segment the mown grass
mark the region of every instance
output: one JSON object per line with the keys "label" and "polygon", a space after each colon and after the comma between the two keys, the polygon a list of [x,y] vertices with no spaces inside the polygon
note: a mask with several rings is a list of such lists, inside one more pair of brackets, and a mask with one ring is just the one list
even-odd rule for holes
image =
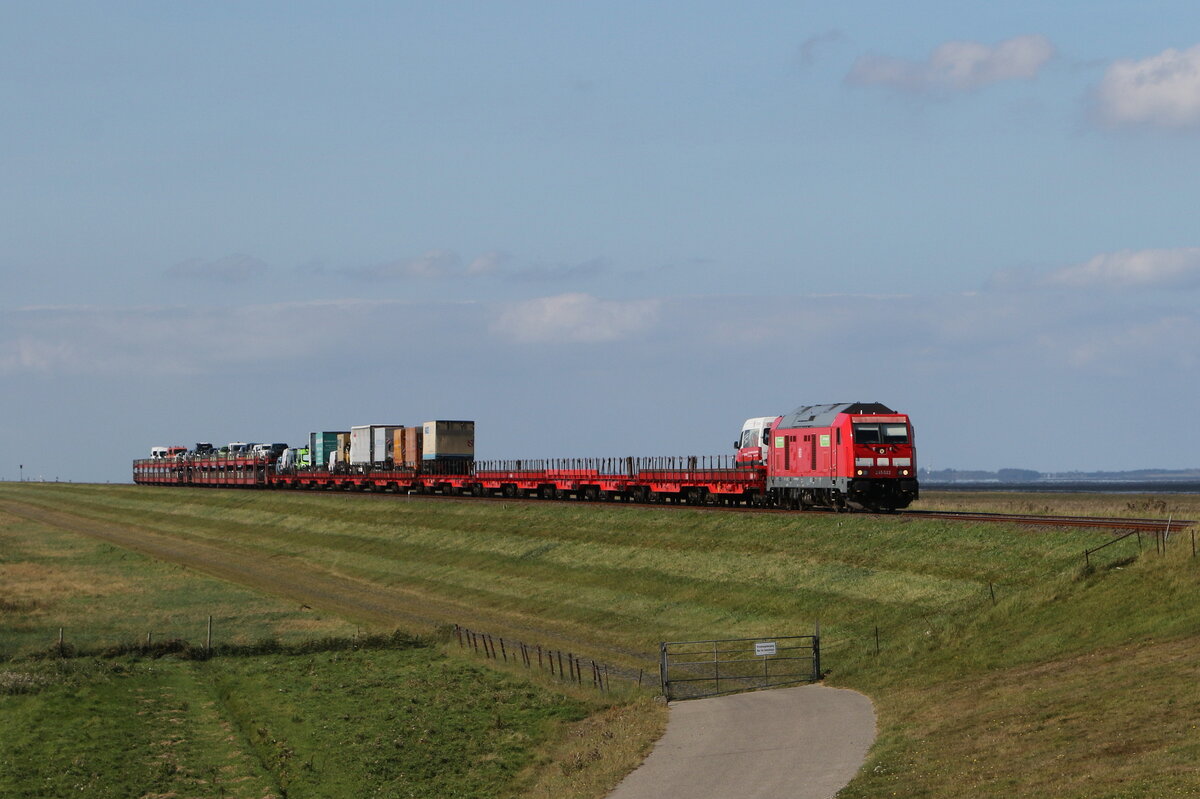
{"label": "mown grass", "polygon": [[161,562],[121,548],[9,514],[0,509],[0,658],[57,647],[60,627],[67,646],[87,650],[146,640],[186,639],[200,645],[206,641],[209,615],[213,616],[214,644],[243,644],[263,639],[298,641],[316,637],[353,635],[355,624],[328,613],[283,602],[250,589],[220,581],[180,565]]}
{"label": "mown grass", "polygon": [[529,682],[446,655],[427,645],[408,649],[382,649],[221,658],[206,661],[81,659],[10,664],[5,680],[11,693],[0,697],[6,723],[0,727],[0,796],[13,797],[245,796],[332,797],[340,796],[503,797],[518,795],[536,779],[536,761],[548,747],[564,745],[563,728],[596,712],[595,704],[544,690]]}
{"label": "mown grass", "polygon": [[[291,558],[391,590],[396,605],[527,640],[565,641],[593,655],[650,667],[658,640],[805,634],[819,618],[830,682],[865,690],[877,703],[881,735],[864,772],[846,790],[846,796],[1140,796],[1200,793],[1194,719],[1195,661],[1200,649],[1196,620],[1200,575],[1185,533],[1172,538],[1164,555],[1129,538],[1094,558],[1095,570],[1085,571],[1082,550],[1110,540],[1109,533],[1091,530],[1054,530],[861,516],[728,514],[606,506],[407,501],[403,498],[158,489],[39,486],[0,490],[0,496],[48,507],[59,505],[94,519],[132,523],[185,539],[223,542],[266,558]],[[1101,501],[1096,515],[1115,515],[1110,499]],[[1020,497],[1022,502],[1058,503],[1060,497]],[[1154,516],[1138,506],[1127,515]]]}

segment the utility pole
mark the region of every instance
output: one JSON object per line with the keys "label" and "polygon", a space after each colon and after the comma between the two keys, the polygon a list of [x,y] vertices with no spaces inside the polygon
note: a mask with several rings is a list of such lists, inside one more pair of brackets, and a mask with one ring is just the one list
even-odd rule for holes
{"label": "utility pole", "polygon": [[19,481],[23,483],[23,464],[19,464],[19,476],[20,474]]}

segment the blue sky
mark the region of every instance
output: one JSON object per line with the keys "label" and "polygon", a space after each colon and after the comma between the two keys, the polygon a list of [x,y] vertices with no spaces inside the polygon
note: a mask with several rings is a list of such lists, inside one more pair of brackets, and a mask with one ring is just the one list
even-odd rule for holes
{"label": "blue sky", "polygon": [[914,416],[924,466],[1055,470],[1200,467],[1200,428],[1189,423],[1197,398],[1200,279],[1200,7],[1185,2],[740,4],[696,3],[159,3],[8,3],[0,7],[0,242],[0,475],[119,481],[150,445],[239,440],[299,441],[309,430],[443,418],[476,418],[481,457],[722,453],[744,419],[818,402],[881,401]]}

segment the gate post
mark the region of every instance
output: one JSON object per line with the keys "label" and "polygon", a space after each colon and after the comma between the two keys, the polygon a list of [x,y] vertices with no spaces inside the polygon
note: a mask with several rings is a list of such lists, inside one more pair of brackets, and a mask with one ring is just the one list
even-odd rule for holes
{"label": "gate post", "polygon": [[819,682],[822,678],[820,660],[820,630],[819,621],[817,621],[815,627],[813,639],[813,667],[812,682]]}
{"label": "gate post", "polygon": [[668,675],[668,663],[667,642],[660,642],[660,682],[662,692],[667,701],[671,701],[670,687]]}

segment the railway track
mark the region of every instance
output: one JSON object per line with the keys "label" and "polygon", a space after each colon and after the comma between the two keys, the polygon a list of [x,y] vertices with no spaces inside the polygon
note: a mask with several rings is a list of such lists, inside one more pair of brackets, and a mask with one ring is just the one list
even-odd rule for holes
{"label": "railway track", "polygon": [[[887,513],[870,513],[875,516],[933,519],[967,522],[1001,523],[1047,527],[1105,529],[1122,532],[1135,531],[1154,533],[1166,533],[1183,530],[1195,524],[1194,520],[1071,516],[920,510],[903,510]],[[623,501],[597,500],[590,503],[613,507],[649,507],[669,511],[694,511],[778,514],[791,516],[821,514],[838,515],[837,510],[811,509],[801,512],[781,508],[737,505],[690,505],[686,503],[659,502],[655,503]],[[495,497],[472,497],[434,493],[419,493],[398,494],[387,492],[364,492],[362,496],[401,498],[413,501],[457,501],[502,504],[533,501],[541,503],[578,506],[581,500]]]}

